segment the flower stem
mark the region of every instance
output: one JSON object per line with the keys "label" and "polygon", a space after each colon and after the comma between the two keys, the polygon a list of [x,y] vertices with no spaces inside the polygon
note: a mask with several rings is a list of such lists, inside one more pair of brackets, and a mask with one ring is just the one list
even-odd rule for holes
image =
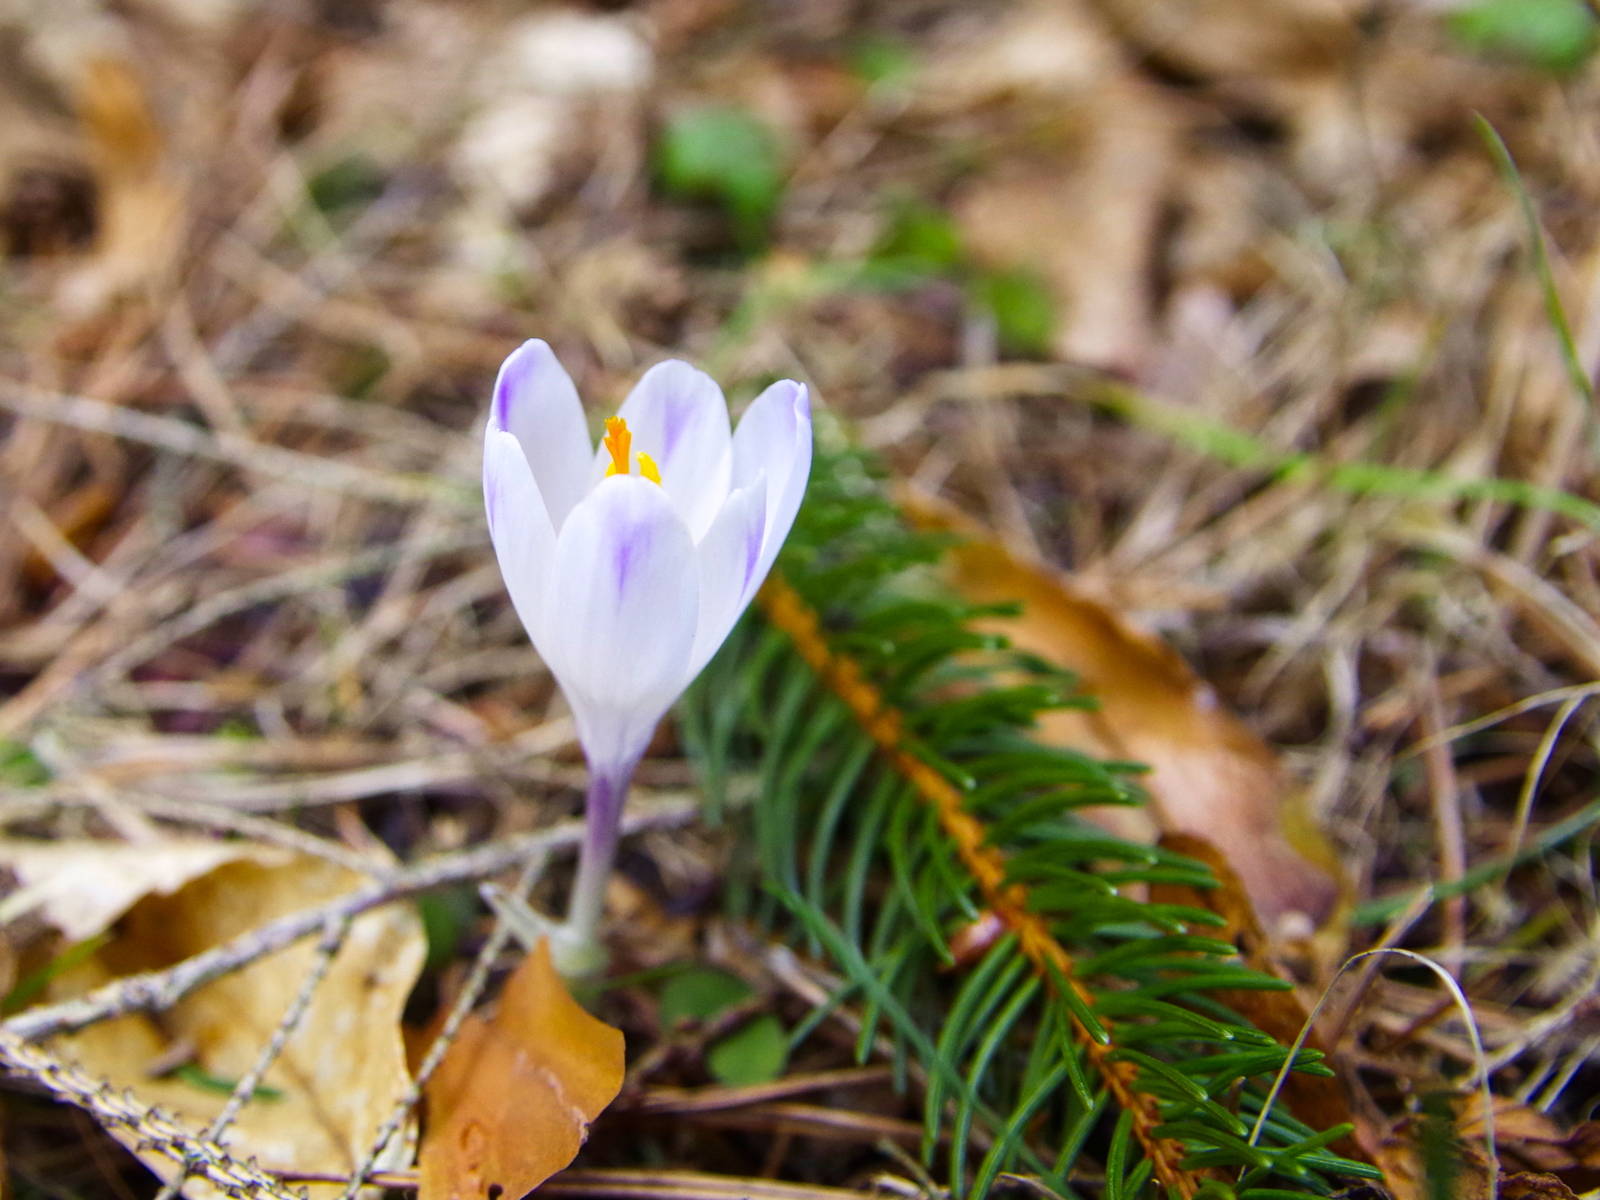
{"label": "flower stem", "polygon": [[635,764],[630,763],[618,768],[596,770],[592,763],[586,803],[586,827],[576,877],[572,889],[564,934],[574,948],[592,951],[597,945],[597,933],[604,906],[605,892],[612,870],[618,844],[621,812]]}

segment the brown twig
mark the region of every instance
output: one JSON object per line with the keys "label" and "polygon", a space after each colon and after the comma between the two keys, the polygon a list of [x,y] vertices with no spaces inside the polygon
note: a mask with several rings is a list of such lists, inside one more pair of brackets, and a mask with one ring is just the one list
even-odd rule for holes
{"label": "brown twig", "polygon": [[435,477],[388,472],[337,459],[305,453],[255,441],[238,434],[212,431],[177,419],[145,413],[82,396],[54,394],[13,381],[0,381],[0,407],[21,416],[135,441],[176,454],[208,459],[270,476],[293,480],[299,485],[350,493],[364,498],[402,504],[445,501],[466,512],[465,489]]}
{"label": "brown twig", "polygon": [[[601,1169],[570,1169],[551,1178],[539,1187],[540,1195],[598,1197],[613,1197],[619,1200],[867,1200],[880,1193],[816,1184],[794,1184],[753,1177],[727,1176],[688,1171],[613,1168]],[[398,1190],[415,1190],[419,1185],[416,1171],[375,1172],[369,1179],[372,1184]],[[293,1182],[344,1182],[342,1177],[323,1172],[285,1171],[277,1173],[283,1180]]]}
{"label": "brown twig", "polygon": [[651,1088],[626,1107],[629,1111],[658,1114],[673,1113],[704,1113],[768,1103],[815,1091],[888,1084],[893,1081],[893,1071],[888,1064],[809,1073],[791,1074],[775,1081],[738,1087],[720,1086],[690,1089],[670,1088]]}

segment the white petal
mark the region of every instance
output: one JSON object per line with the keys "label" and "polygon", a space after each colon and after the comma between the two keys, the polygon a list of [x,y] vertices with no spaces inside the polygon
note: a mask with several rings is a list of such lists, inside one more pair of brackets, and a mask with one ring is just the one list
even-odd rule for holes
{"label": "white petal", "polygon": [[691,679],[688,666],[697,623],[699,582],[693,543],[680,515],[660,486],[637,477],[619,475],[602,481],[572,512],[557,539],[547,624],[554,655],[547,658],[570,703],[591,768],[601,770],[632,765],[643,752],[657,723]]}
{"label": "white petal", "polygon": [[812,426],[808,389],[802,384],[786,380],[770,385],[746,410],[733,437],[733,488],[743,487],[762,475],[767,481],[767,499],[762,549],[755,573],[756,587],[764,579],[793,523],[805,491],[812,459]]}
{"label": "white petal", "polygon": [[592,448],[581,403],[572,380],[544,340],[528,340],[504,361],[496,382],[489,426],[511,432],[522,448],[544,500],[554,528],[559,531],[572,509],[587,491]]}
{"label": "white petal", "polygon": [[761,581],[757,573],[766,525],[766,480],[760,477],[747,486],[735,490],[696,548],[700,571],[700,610],[690,668],[691,677],[697,675],[723,643]]}
{"label": "white petal", "polygon": [[513,605],[541,656],[547,656],[548,639],[543,636],[544,601],[555,557],[556,535],[537,482],[514,435],[491,426],[486,435],[483,466],[484,497],[491,538]]}
{"label": "white petal", "polygon": [[[618,411],[633,435],[633,451],[649,454],[660,470],[662,483],[683,516],[695,541],[700,541],[728,497],[731,468],[731,440],[726,402],[720,387],[706,374],[681,361],[672,360],[658,364],[645,373]],[[600,462],[610,462],[602,451]]]}

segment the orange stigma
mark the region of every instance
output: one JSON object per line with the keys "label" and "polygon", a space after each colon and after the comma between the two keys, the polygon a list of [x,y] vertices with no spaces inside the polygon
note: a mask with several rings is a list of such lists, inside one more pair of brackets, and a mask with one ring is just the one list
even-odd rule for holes
{"label": "orange stigma", "polygon": [[630,474],[629,458],[632,436],[624,419],[619,416],[613,416],[605,420],[605,433],[602,442],[611,457],[611,462],[606,471],[606,476]]}
{"label": "orange stigma", "polygon": [[[606,470],[606,477],[631,474],[630,461],[632,437],[625,420],[618,415],[606,419],[602,443],[612,459]],[[637,455],[640,468],[640,476],[658,485],[662,483],[659,470],[651,456],[640,451]]]}

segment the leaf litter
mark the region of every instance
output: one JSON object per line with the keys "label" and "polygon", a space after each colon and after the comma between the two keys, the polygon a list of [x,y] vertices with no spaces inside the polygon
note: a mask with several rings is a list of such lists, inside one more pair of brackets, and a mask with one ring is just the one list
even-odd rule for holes
{"label": "leaf litter", "polygon": [[470,1015],[425,1089],[429,1128],[419,1150],[418,1173],[420,1200],[466,1200],[470,1197],[524,1195],[572,1161],[586,1138],[589,1125],[614,1099],[624,1080],[623,1033],[591,1016],[573,999],[552,964],[547,941],[541,939],[522,965],[507,979],[492,1020]]}
{"label": "leaf litter", "polygon": [[[1594,903],[1586,825],[1560,834],[1593,791],[1592,725],[1586,702],[1555,721],[1568,689],[1591,681],[1600,611],[1591,534],[1560,510],[1464,485],[1498,479],[1593,502],[1592,425],[1546,314],[1561,306],[1582,371],[1593,373],[1596,161],[1581,115],[1593,103],[1592,18],[1547,0],[1524,29],[1493,4],[1244,3],[963,6],[913,0],[861,18],[834,4],[796,6],[764,23],[714,0],[557,8],[520,17],[420,0],[322,5],[306,20],[261,5],[160,2],[133,11],[89,4],[2,18],[19,68],[0,79],[0,218],[7,250],[0,475],[11,520],[0,533],[0,732],[28,748],[27,771],[4,770],[7,831],[52,843],[12,862],[1,961],[10,980],[43,979],[50,998],[187,954],[351,884],[348,863],[383,844],[409,859],[515,835],[569,812],[577,767],[547,677],[518,639],[469,504],[482,388],[508,345],[533,332],[557,341],[587,392],[612,394],[645,362],[671,352],[754,379],[798,372],[895,470],[998,532],[964,559],[975,595],[1035,601],[1012,632],[1070,660],[1102,695],[1100,712],[1051,718],[1050,737],[1147,762],[1155,803],[1136,832],[1207,835],[1265,920],[1253,935],[1311,995],[1374,928],[1345,924],[1341,894],[1405,917],[1381,935],[1440,957],[1472,997],[1502,1096],[1501,1158],[1580,1193],[1593,1187],[1584,1098],[1596,1092]],[[217,981],[155,1017],[121,1017],[62,1039],[89,1068],[203,1123],[250,1068],[317,959],[307,944]],[[1330,1049],[1362,1124],[1413,1145],[1425,1095],[1473,1069],[1460,1020],[1426,980],[1379,977]],[[687,944],[765,981],[781,1029],[818,997],[772,948],[725,938],[710,901],[730,861],[724,835],[645,833],[615,897],[672,946],[619,936],[627,969],[659,970]],[[349,1102],[362,1114],[312,1122],[259,1156],[267,1166],[346,1173],[409,1082],[372,1055],[373,1083],[322,1083],[290,1041],[233,1135]],[[861,1148],[820,1160],[773,1117],[759,1146],[692,1123],[668,1127],[723,1177],[857,1182]],[[60,1164],[61,1121],[8,1113],[5,1160],[14,1173],[122,1186],[129,1169],[82,1154]],[[626,985],[600,1003],[640,1043],[641,1087],[717,1088],[703,1055],[650,1057],[650,1005]],[[694,112],[732,113],[754,154],[663,170],[659,134]],[[1503,136],[1551,249],[1550,286],[1537,279],[1517,203],[1472,126],[1470,106]],[[397,1045],[416,922],[388,908],[383,1013],[365,1036]],[[873,256],[909,199],[944,250],[880,288]],[[308,1002],[305,1037],[354,1005],[339,980],[361,918]],[[1419,882],[1486,879],[1457,904],[1399,910]],[[640,799],[693,785],[666,739]],[[639,1168],[601,1120],[586,1160]],[[1112,370],[1154,403],[1110,407],[1100,375]],[[1516,870],[1493,866],[1522,838],[1541,856]],[[1297,954],[1308,921],[1330,949]],[[74,965],[64,947],[114,936]],[[201,1072],[149,1077],[161,1057]]]}
{"label": "leaf litter", "polygon": [[[226,1129],[226,1141],[242,1157],[330,1172],[350,1170],[384,1117],[410,1089],[399,1017],[422,964],[423,938],[414,913],[395,907],[358,918],[329,945],[302,943],[207,984],[163,1009],[159,1017],[125,1015],[55,1039],[49,1045],[95,1075],[203,1127],[224,1111],[239,1083],[258,1070],[263,1048],[281,1036],[279,1050]],[[251,930],[263,922],[351,890],[362,878],[347,869],[272,847],[173,839],[139,847],[89,841],[30,844],[14,840],[0,848],[0,861],[23,885],[13,895],[69,942],[99,935],[94,952],[51,974],[40,1003],[61,1002],[122,978],[167,967]],[[143,1151],[138,1129],[119,1134],[163,1178],[173,1177],[169,1158]],[[285,1025],[313,975],[318,983],[292,1024]],[[408,1137],[402,1136],[388,1165],[409,1161]]]}

